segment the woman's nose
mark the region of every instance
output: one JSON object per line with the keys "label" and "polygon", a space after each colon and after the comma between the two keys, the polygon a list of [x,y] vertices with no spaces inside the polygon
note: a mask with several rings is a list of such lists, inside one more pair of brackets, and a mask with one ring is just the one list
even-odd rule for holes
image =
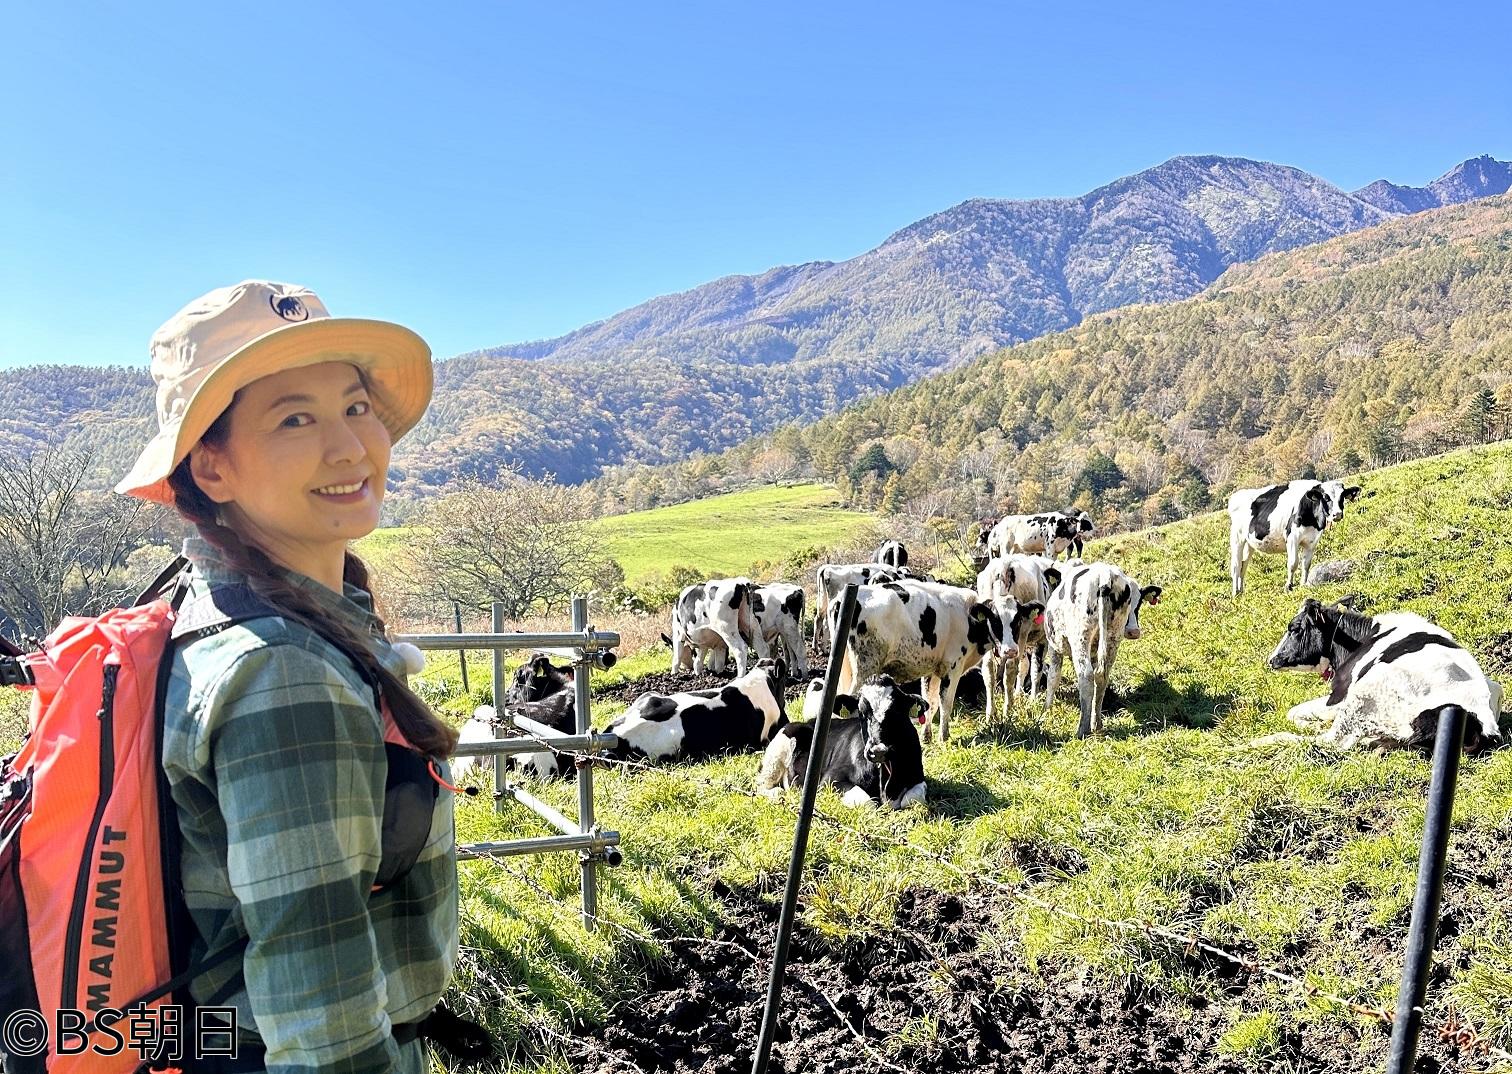
{"label": "woman's nose", "polygon": [[346,422],[329,425],[325,445],[325,456],[328,463],[336,464],[355,462],[367,456],[366,448],[359,436]]}

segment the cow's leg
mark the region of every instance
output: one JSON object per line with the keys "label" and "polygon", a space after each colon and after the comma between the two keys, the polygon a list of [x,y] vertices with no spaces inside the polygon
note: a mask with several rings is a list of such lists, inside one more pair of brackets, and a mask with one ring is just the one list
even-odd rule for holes
{"label": "cow's leg", "polygon": [[[745,642],[737,630],[731,633],[720,631],[719,635],[724,642],[729,654],[733,655],[737,669],[736,673],[738,677],[747,674],[749,657]],[[723,663],[719,670],[724,671]]]}
{"label": "cow's leg", "polygon": [[1327,706],[1328,697],[1324,696],[1311,699],[1292,707],[1288,712],[1288,719],[1296,726],[1306,731],[1316,731],[1330,722],[1335,714]]}
{"label": "cow's leg", "polygon": [[1300,547],[1301,565],[1300,569],[1301,585],[1305,587],[1310,585],[1312,560],[1316,546],[1316,538],[1314,540]]}
{"label": "cow's leg", "polygon": [[941,743],[949,741],[950,723],[959,684],[958,679],[952,679],[947,685],[943,685],[939,690]]}
{"label": "cow's leg", "polygon": [[1077,738],[1084,738],[1093,731],[1094,708],[1096,701],[1096,675],[1092,662],[1092,654],[1087,654],[1085,658],[1073,652],[1072,662],[1076,672],[1081,715],[1077,733]]}
{"label": "cow's leg", "polygon": [[790,650],[789,661],[799,678],[806,678],[809,670],[807,656],[807,650],[803,642],[802,626],[800,622],[796,628],[789,627],[788,632],[785,636],[785,647]]}
{"label": "cow's leg", "polygon": [[682,671],[685,663],[689,658],[688,648],[685,635],[675,614],[674,613],[671,641],[671,657],[672,665],[671,669],[674,674]]}
{"label": "cow's leg", "polygon": [[1285,591],[1293,590],[1293,571],[1298,567],[1299,557],[1299,542],[1298,531],[1294,530],[1287,538],[1287,561]]}
{"label": "cow's leg", "polygon": [[1232,595],[1236,597],[1243,593],[1245,570],[1248,557],[1244,554],[1246,545],[1242,533],[1231,533],[1230,565],[1232,586]]}
{"label": "cow's leg", "polygon": [[936,676],[929,676],[925,681],[925,695],[927,706],[923,737],[925,743],[931,742],[933,735],[934,725],[937,719],[941,722],[942,741],[945,733],[941,700],[942,695],[941,680]]}
{"label": "cow's leg", "polygon": [[1045,704],[1046,714],[1050,713],[1061,675],[1064,658],[1064,652],[1057,648],[1051,648],[1047,655]]}
{"label": "cow's leg", "polygon": [[[983,661],[980,669],[983,678],[985,698],[984,707],[985,720],[990,723],[993,717],[994,705],[994,689],[1001,693],[1001,681],[1006,663],[994,654],[986,657]],[[1007,701],[1004,696],[1004,712],[1006,717]]]}

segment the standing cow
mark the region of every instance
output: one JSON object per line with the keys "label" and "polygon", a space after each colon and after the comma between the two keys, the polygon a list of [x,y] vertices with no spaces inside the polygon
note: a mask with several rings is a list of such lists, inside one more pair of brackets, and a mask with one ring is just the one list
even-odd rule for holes
{"label": "standing cow", "polygon": [[755,625],[752,614],[752,594],[754,587],[750,580],[740,577],[692,584],[683,590],[674,606],[671,639],[673,672],[691,670],[695,675],[700,673],[706,661],[715,672],[724,672],[726,653],[734,653],[738,676],[744,676],[748,668],[748,647],[754,643]]}
{"label": "standing cow", "polygon": [[796,676],[804,679],[808,672],[807,650],[803,637],[803,622],[805,614],[805,594],[802,587],[793,583],[776,582],[756,587],[752,594],[752,609],[755,622],[755,648],[759,659],[777,655],[777,646],[781,645],[784,657]]}
{"label": "standing cow", "polygon": [[[839,690],[853,694],[857,685],[886,671],[903,681],[922,678],[932,715],[939,721],[941,740],[948,740],[950,719],[960,681],[989,651],[1011,659],[1017,652],[1000,611],[966,588],[910,580],[863,586],[858,593],[857,616],[844,653]],[[832,634],[837,627],[842,603],[834,600],[828,610]],[[932,735],[932,724],[926,716],[925,741]]]}
{"label": "standing cow", "polygon": [[894,568],[902,568],[908,565],[908,553],[904,545],[896,540],[887,540],[875,551],[872,562]]}
{"label": "standing cow", "polygon": [[998,558],[1013,553],[1029,553],[1042,554],[1053,559],[1072,548],[1079,538],[1089,535],[1092,530],[1091,520],[1084,515],[1071,515],[1058,512],[1050,512],[1032,515],[1014,515],[1002,517],[988,532],[985,542],[985,552],[989,558]]}
{"label": "standing cow", "polygon": [[1233,596],[1242,594],[1248,562],[1254,552],[1287,555],[1286,591],[1293,588],[1293,571],[1297,571],[1302,585],[1309,585],[1314,549],[1324,529],[1342,519],[1345,504],[1357,497],[1362,490],[1356,486],[1345,487],[1341,481],[1296,480],[1289,483],[1235,491],[1228,500],[1230,523],[1230,565]]}
{"label": "standing cow", "polygon": [[1139,613],[1144,604],[1157,605],[1163,590],[1158,586],[1141,587],[1115,566],[1096,563],[1072,569],[1052,594],[1044,617],[1049,653],[1046,706],[1048,712],[1058,685],[1065,657],[1070,656],[1077,678],[1081,715],[1077,737],[1103,731],[1103,700],[1120,641],[1140,637]]}
{"label": "standing cow", "polygon": [[[1475,750],[1497,742],[1501,737],[1498,721],[1503,695],[1502,687],[1484,674],[1474,657],[1440,627],[1413,613],[1388,613],[1372,617],[1307,598],[1267,662],[1271,669],[1317,672],[1329,687],[1329,694],[1295,705],[1287,715],[1301,729],[1316,734],[1318,741],[1339,748],[1416,745],[1433,742],[1441,709],[1454,705],[1466,711],[1465,748]],[[1296,734],[1284,733],[1257,739],[1257,743],[1296,739]]]}
{"label": "standing cow", "polygon": [[828,610],[832,601],[841,594],[846,586],[851,584],[864,585],[898,581],[901,576],[899,570],[870,563],[866,564],[825,564],[818,567],[816,574],[817,585],[815,603],[815,643],[819,643],[821,636],[828,628]]}
{"label": "standing cow", "polygon": [[[1037,697],[1045,654],[1044,611],[1051,592],[1060,584],[1062,570],[1041,557],[1015,554],[991,561],[977,577],[976,591],[979,598],[992,604],[1012,624],[1009,629],[1017,646],[1018,658],[1013,664],[990,653],[984,658],[982,672],[986,690],[985,715],[992,716],[994,688],[1001,697],[1003,714],[1006,718],[1012,692],[1021,687],[1027,674],[1027,688],[1031,697]],[[1009,613],[1008,597],[1017,604],[1016,611]]]}

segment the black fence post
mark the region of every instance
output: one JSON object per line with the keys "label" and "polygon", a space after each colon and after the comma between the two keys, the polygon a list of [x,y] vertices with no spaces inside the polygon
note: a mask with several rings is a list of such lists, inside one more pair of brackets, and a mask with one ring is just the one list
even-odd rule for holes
{"label": "black fence post", "polygon": [[[470,696],[470,688],[468,680],[468,672],[466,662],[466,651],[458,649],[461,672],[461,679],[464,695]],[[460,635],[462,631],[462,623],[459,603],[454,601],[454,619],[456,633]],[[496,712],[501,708],[496,700]]]}
{"label": "black fence post", "polygon": [[1435,945],[1452,812],[1467,715],[1464,709],[1450,705],[1440,710],[1412,916],[1387,1066],[1387,1074],[1411,1074],[1423,1021],[1423,1008]]}
{"label": "black fence post", "polygon": [[858,586],[852,583],[843,589],[838,626],[830,640],[831,648],[820,712],[816,719],[786,884],[776,940],[765,1009],[753,1063],[753,1074],[764,1074],[769,1061],[775,1033],[787,958],[810,828],[821,777],[825,744],[837,693],[844,651],[856,614]]}

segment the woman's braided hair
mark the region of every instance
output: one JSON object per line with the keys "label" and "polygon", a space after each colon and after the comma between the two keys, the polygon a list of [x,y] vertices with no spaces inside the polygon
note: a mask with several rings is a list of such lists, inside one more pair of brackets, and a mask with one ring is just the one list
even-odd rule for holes
{"label": "woman's braided hair", "polygon": [[[290,620],[297,621],[322,636],[361,667],[367,680],[378,683],[396,726],[414,747],[433,757],[449,757],[458,742],[458,732],[435,716],[404,680],[384,667],[363,636],[330,614],[301,589],[287,581],[271,558],[254,544],[245,541],[235,530],[218,522],[218,506],[194,482],[187,456],[170,475],[175,507],[222,556],[245,577],[252,590]],[[345,554],[344,581],[371,593],[368,568],[350,549]],[[216,447],[226,439],[231,408],[227,408],[200,439]]]}

